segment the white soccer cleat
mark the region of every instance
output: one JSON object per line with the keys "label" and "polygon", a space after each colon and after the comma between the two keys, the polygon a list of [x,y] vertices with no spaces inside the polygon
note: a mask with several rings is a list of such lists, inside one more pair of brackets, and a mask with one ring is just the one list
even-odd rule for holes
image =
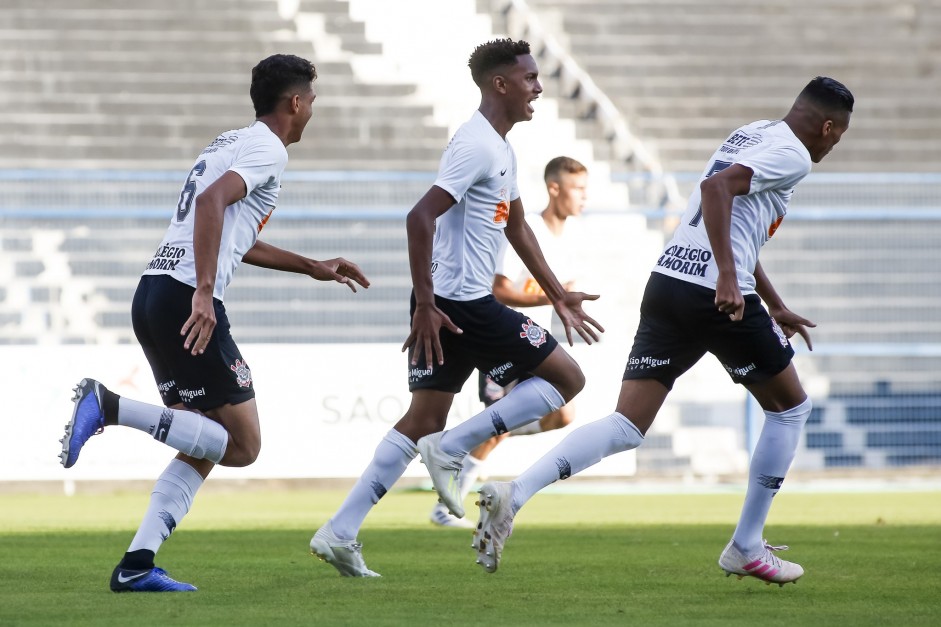
{"label": "white soccer cleat", "polygon": [[763,540],[762,554],[751,558],[746,556],[730,541],[721,555],[718,561],[719,566],[726,572],[726,576],[737,575],[739,579],[749,576],[765,581],[768,585],[776,583],[783,587],[784,583],[795,582],[804,574],[803,568],[798,564],[780,559],[774,555],[773,551],[787,550],[788,546],[772,546]]}
{"label": "white soccer cleat", "polygon": [[444,431],[421,437],[417,443],[417,447],[421,455],[421,460],[428,470],[434,487],[438,494],[439,502],[444,504],[453,515],[458,518],[463,518],[465,513],[462,497],[459,486],[459,479],[462,466],[463,456],[457,456],[446,453],[440,448],[440,441]]}
{"label": "white soccer cleat", "polygon": [[351,577],[379,577],[380,575],[367,567],[362,556],[362,544],[355,541],[348,541],[342,540],[334,535],[328,520],[315,534],[311,540],[310,545],[310,552],[322,560],[334,566],[342,576]]}
{"label": "white soccer cleat", "polygon": [[458,518],[450,514],[444,504],[438,503],[432,510],[429,518],[432,523],[437,526],[467,529],[474,529],[474,524],[465,519]]}
{"label": "white soccer cleat", "polygon": [[512,484],[508,482],[489,482],[484,484],[478,492],[480,498],[476,503],[479,507],[479,520],[474,535],[472,546],[477,554],[476,562],[488,573],[494,573],[499,566],[502,552],[505,543],[512,532],[514,515],[512,511]]}

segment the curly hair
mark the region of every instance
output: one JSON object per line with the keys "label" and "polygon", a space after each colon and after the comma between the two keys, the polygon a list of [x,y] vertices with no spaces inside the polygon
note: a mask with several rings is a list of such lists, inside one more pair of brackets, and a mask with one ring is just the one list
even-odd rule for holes
{"label": "curly hair", "polygon": [[255,111],[256,118],[267,115],[273,112],[279,99],[288,92],[295,89],[306,89],[317,77],[316,69],[310,61],[294,55],[276,54],[261,60],[252,70],[252,80],[250,90],[250,95]]}
{"label": "curly hair", "polygon": [[508,38],[489,41],[476,47],[468,61],[474,83],[481,87],[487,82],[493,71],[499,68],[517,64],[517,56],[530,54],[530,44],[522,40],[517,41]]}

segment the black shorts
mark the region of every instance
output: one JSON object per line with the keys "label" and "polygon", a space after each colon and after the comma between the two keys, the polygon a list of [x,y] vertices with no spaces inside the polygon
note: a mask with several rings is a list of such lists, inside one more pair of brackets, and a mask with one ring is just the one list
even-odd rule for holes
{"label": "black shorts", "polygon": [[736,384],[753,384],[766,380],[786,369],[794,354],[793,349],[779,326],[769,315],[756,294],[744,296],[745,306],[742,320],[734,322],[715,307],[715,290],[653,272],[648,282],[641,305],[640,321],[623,379],[655,379],[671,390],[676,379],[690,368],[707,352],[714,354]]}
{"label": "black shorts", "polygon": [[230,327],[223,303],[213,298],[216,321],[215,328],[203,355],[194,356],[182,346],[186,338],[179,333],[191,313],[194,288],[178,281],[167,275],[146,275],[141,278],[132,303],[132,323],[135,334],[152,369],[157,386],[165,405],[170,406],[182,403],[189,408],[204,411],[225,405],[242,403],[255,397],[250,370],[230,334]]}
{"label": "black shorts", "polygon": [[[409,390],[428,389],[454,393],[458,393],[475,368],[481,370],[498,385],[502,386],[533,370],[549,356],[559,343],[548,332],[530,320],[527,316],[500,303],[491,295],[469,301],[456,301],[435,296],[435,304],[464,332],[460,335],[441,329],[440,339],[444,356],[444,365],[434,363],[431,369],[427,369],[423,348],[415,366],[411,364],[412,349],[409,352]],[[415,312],[414,293],[411,298],[410,317]]]}

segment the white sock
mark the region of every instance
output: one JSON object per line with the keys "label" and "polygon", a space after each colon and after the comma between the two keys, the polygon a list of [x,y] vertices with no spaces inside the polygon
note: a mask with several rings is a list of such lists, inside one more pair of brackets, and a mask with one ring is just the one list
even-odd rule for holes
{"label": "white sock", "polygon": [[192,411],[180,410],[157,406],[126,398],[120,396],[118,407],[118,425],[131,427],[148,433],[157,440],[162,442],[175,449],[197,459],[206,459],[215,463],[219,463],[225,452],[229,435],[223,426],[207,417]]}
{"label": "white sock", "polygon": [[203,482],[203,478],[193,467],[178,459],[173,459],[155,483],[151,496],[150,503],[137,532],[128,548],[128,552],[145,549],[156,553],[164,542],[190,509],[195,494]]}
{"label": "white sock", "polygon": [[462,464],[462,469],[459,476],[459,488],[462,498],[468,496],[486,462],[469,454],[464,457]]}
{"label": "white sock", "polygon": [[620,413],[615,412],[609,416],[585,425],[573,431],[554,448],[536,462],[513,482],[514,486],[512,508],[515,514],[523,504],[544,487],[560,479],[565,479],[595,464],[605,457],[640,446],[644,442],[644,437],[633,423]]}
{"label": "white sock", "polygon": [[751,459],[748,484],[745,500],[739,522],[733,535],[733,541],[746,556],[752,556],[761,551],[764,527],[773,498],[778,492],[796,453],[803,427],[811,412],[812,404],[809,398],[798,406],[780,413],[765,412],[766,419]]}
{"label": "white sock", "polygon": [[415,443],[393,428],[384,437],[377,447],[373,459],[351,490],[343,503],[331,519],[331,526],[335,535],[342,540],[355,540],[364,519],[370,510],[402,475],[410,462],[415,458],[418,452]]}
{"label": "white sock", "polygon": [[463,455],[491,437],[510,431],[538,420],[545,415],[562,407],[565,402],[561,395],[550,383],[539,377],[532,377],[515,386],[506,396],[468,420],[443,434],[440,443],[442,450],[450,454]]}
{"label": "white sock", "polygon": [[540,419],[514,429],[510,433],[511,436],[521,436],[537,434],[543,432],[543,430]]}

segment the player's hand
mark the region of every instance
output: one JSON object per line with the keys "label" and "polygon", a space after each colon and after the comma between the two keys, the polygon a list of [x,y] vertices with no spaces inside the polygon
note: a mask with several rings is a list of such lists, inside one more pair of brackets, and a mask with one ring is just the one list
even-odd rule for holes
{"label": "player's hand", "polygon": [[213,331],[216,325],[216,319],[211,292],[197,290],[194,294],[192,300],[192,311],[181,330],[181,335],[185,337],[183,348],[190,351],[194,356],[203,354],[212,336]]}
{"label": "player's hand", "polygon": [[745,302],[737,281],[737,277],[733,275],[727,276],[720,274],[717,283],[715,301],[715,305],[720,312],[727,314],[732,321],[740,321],[743,316]]}
{"label": "player's hand", "polygon": [[357,283],[361,286],[368,289],[370,283],[361,270],[357,265],[343,258],[337,258],[323,261],[313,261],[314,265],[312,270],[309,274],[312,278],[322,281],[335,281],[339,283],[347,285],[354,293],[357,292],[355,284]]}
{"label": "player's hand", "polygon": [[423,351],[425,356],[427,369],[431,370],[434,362],[441,366],[444,362],[444,356],[440,340],[440,331],[442,327],[455,334],[464,333],[461,329],[454,324],[446,314],[434,305],[418,305],[412,317],[411,331],[402,348],[403,352],[411,348],[411,365],[416,367],[419,356]]}
{"label": "player's hand", "polygon": [[781,329],[787,338],[792,338],[795,334],[799,334],[803,339],[809,350],[813,350],[811,338],[808,329],[816,327],[816,324],[811,321],[796,314],[785,307],[781,307],[769,311],[769,313]]}
{"label": "player's hand", "polygon": [[566,292],[562,299],[554,303],[554,307],[564,327],[567,340],[570,346],[574,345],[572,332],[573,328],[587,344],[599,341],[599,334],[604,332],[603,327],[596,321],[585,313],[581,307],[584,300],[597,300],[600,295],[592,295],[581,292]]}

